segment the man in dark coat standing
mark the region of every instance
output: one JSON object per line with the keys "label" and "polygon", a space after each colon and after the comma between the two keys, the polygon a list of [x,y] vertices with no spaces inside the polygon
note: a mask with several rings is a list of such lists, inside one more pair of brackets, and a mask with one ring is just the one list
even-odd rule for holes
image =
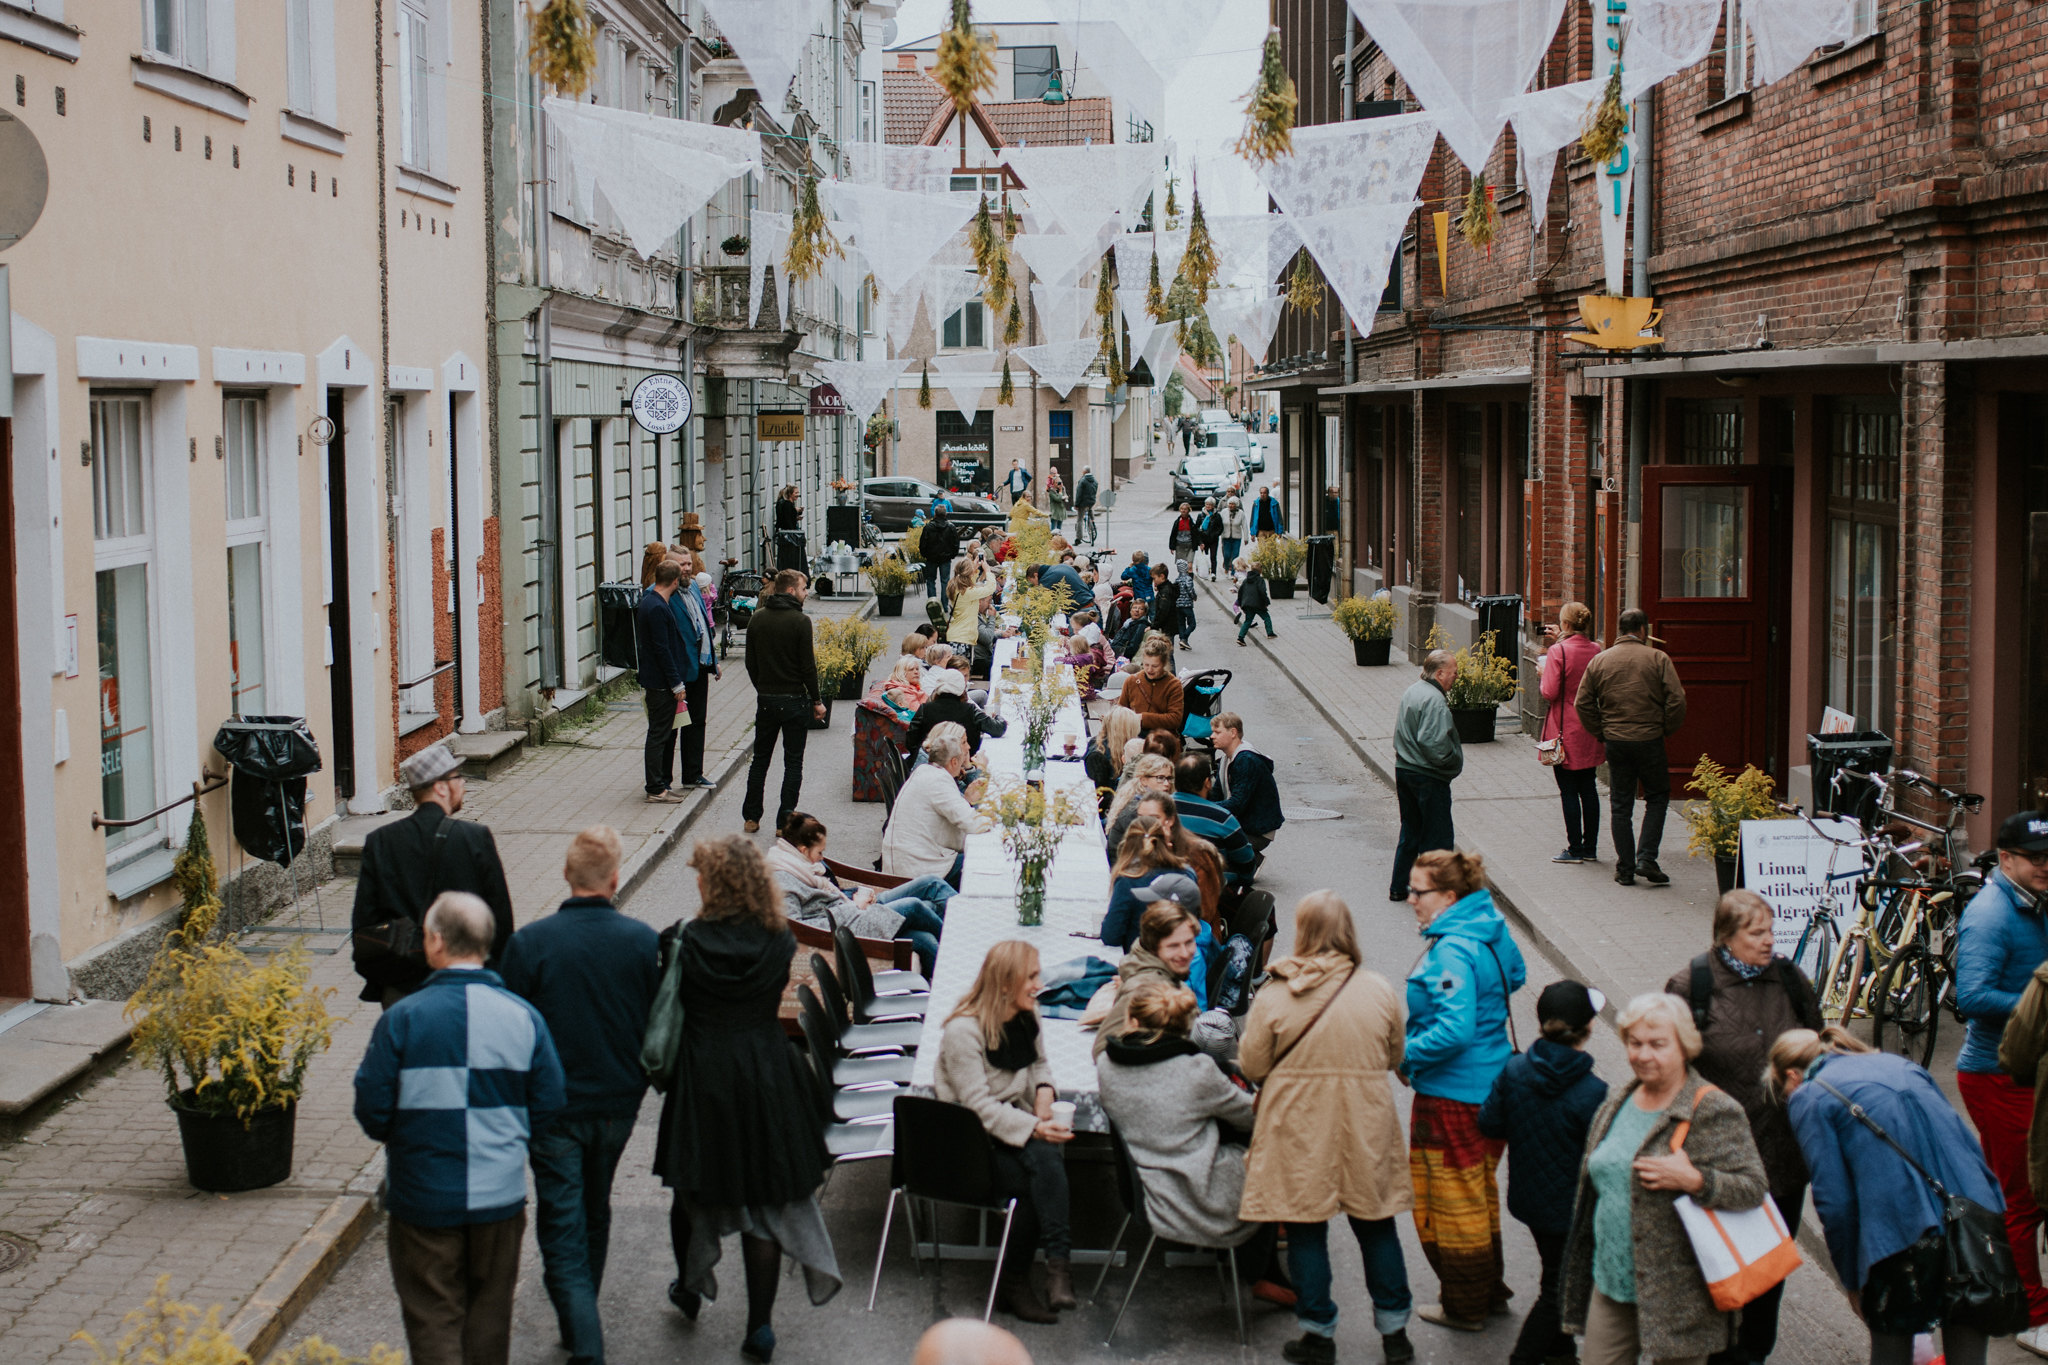
{"label": "man in dark coat standing", "polygon": [[638,639],[638,677],[645,695],[648,730],[644,753],[644,786],[647,803],[676,804],[687,798],[671,788],[678,715],[691,678],[697,672],[670,600],[681,587],[681,567],[669,560],[656,567],[654,583],[642,593],[636,607],[636,631]]}
{"label": "man in dark coat standing", "polygon": [[[394,921],[411,920],[418,943],[428,906],[444,891],[461,891],[479,896],[491,910],[496,929],[486,965],[494,971],[514,930],[512,907],[504,873],[490,829],[478,823],[453,818],[462,807],[466,786],[459,760],[443,741],[405,760],[399,769],[416,805],[410,816],[375,829],[365,840],[352,915],[352,929],[357,932]],[[359,999],[380,1001],[385,1009],[418,988],[430,973],[423,952],[404,959],[366,955],[358,948],[355,966],[366,982]]]}
{"label": "man in dark coat standing", "polygon": [[958,528],[952,523],[947,507],[938,507],[919,532],[918,555],[924,566],[924,582],[927,598],[934,596],[943,590],[950,575],[952,562],[959,552],[960,538]]}
{"label": "man in dark coat standing", "polygon": [[1092,545],[1096,540],[1095,510],[1098,500],[1098,482],[1090,467],[1084,467],[1083,475],[1074,490],[1073,505],[1077,520],[1077,538],[1079,542]]}
{"label": "man in dark coat standing", "polygon": [[746,832],[757,832],[765,807],[765,784],[778,736],[784,745],[783,779],[775,826],[778,830],[799,801],[810,720],[823,720],[827,712],[819,692],[812,624],[801,608],[807,592],[807,578],[798,570],[780,571],[749,624],[745,661],[757,695],[755,738],[742,814]]}

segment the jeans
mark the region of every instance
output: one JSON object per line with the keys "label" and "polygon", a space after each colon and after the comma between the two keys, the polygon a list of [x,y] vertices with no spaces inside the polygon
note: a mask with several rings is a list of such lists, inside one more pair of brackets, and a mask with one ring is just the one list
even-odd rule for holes
{"label": "jeans", "polygon": [[1004,1280],[1025,1278],[1041,1242],[1049,1259],[1068,1259],[1071,1253],[1070,1202],[1062,1148],[1033,1137],[1020,1149],[1001,1142],[993,1143],[995,1184],[1000,1199],[1017,1198],[1018,1204],[1007,1251],[997,1275]]}
{"label": "jeans", "polygon": [[1218,556],[1219,546],[1217,541],[1211,540],[1206,545],[1209,561],[1209,567],[1212,580],[1216,577],[1218,569]]}
{"label": "jeans", "polygon": [[650,796],[667,791],[671,784],[677,735],[674,729],[678,697],[666,688],[645,690],[645,701],[648,723],[644,760],[644,789]]}
{"label": "jeans", "polygon": [[806,695],[770,695],[758,696],[754,744],[742,814],[744,820],[755,821],[762,819],[767,775],[779,735],[784,746],[783,775],[776,821],[777,830],[789,813],[797,808],[802,788],[802,769],[813,705]]}
{"label": "jeans", "polygon": [[2048,1322],[2048,1290],[2043,1287],[2035,1235],[2045,1219],[2029,1183],[2028,1140],[2035,1091],[2001,1072],[1957,1072],[1957,1085],[1969,1117],[1977,1129],[1985,1159],[1998,1180],[2005,1199],[2004,1222],[2019,1276],[2028,1298],[2030,1327]]}
{"label": "jeans", "polygon": [[929,597],[940,596],[951,574],[951,561],[937,561],[926,559],[923,569],[925,595]]}
{"label": "jeans", "polygon": [[695,680],[686,684],[685,700],[692,723],[678,734],[679,751],[680,783],[687,786],[704,778],[704,750],[707,727],[708,697],[712,665],[703,664]]}
{"label": "jeans", "polygon": [[[1980,1330],[1962,1325],[1943,1323],[1941,1331],[1941,1345],[1946,1365],[1983,1365],[1987,1357],[1988,1339]],[[1914,1358],[1914,1342],[1911,1336],[1871,1332],[1870,1365],[1910,1365]]]}
{"label": "jeans", "polygon": [[1412,864],[1421,852],[1455,848],[1450,783],[1413,769],[1397,766],[1395,771],[1397,800],[1400,817],[1400,830],[1390,887],[1390,896],[1406,897]]}
{"label": "jeans", "polygon": [[537,1211],[536,1235],[543,1262],[544,1285],[557,1314],[561,1334],[574,1365],[602,1365],[604,1350],[597,1298],[606,1265],[611,1214],[610,1199],[615,1172],[635,1123],[631,1115],[605,1118],[557,1119],[532,1136],[528,1150],[535,1180]]}
{"label": "jeans", "polygon": [[[1405,1329],[1413,1303],[1399,1235],[1394,1218],[1363,1220],[1346,1215],[1362,1252],[1365,1281],[1374,1306],[1374,1326],[1382,1336]],[[1333,1338],[1339,1311],[1331,1296],[1332,1272],[1328,1249],[1329,1223],[1288,1223],[1288,1267],[1298,1298],[1296,1309],[1297,1323],[1305,1333]]]}
{"label": "jeans", "polygon": [[1575,1356],[1576,1346],[1571,1335],[1562,1331],[1560,1315],[1560,1284],[1567,1239],[1565,1234],[1532,1231],[1542,1266],[1538,1297],[1526,1316],[1515,1345],[1508,1358],[1508,1365],[1541,1365],[1549,1358]]}
{"label": "jeans", "polygon": [[942,877],[926,876],[917,878],[899,887],[876,893],[875,901],[904,916],[897,935],[909,940],[925,977],[930,980],[933,976],[938,945],[943,932],[945,904],[956,893]]}
{"label": "jeans", "polygon": [[[1606,751],[1610,774],[1610,812],[1617,871],[1625,871],[1657,858],[1670,797],[1671,786],[1664,739],[1645,741],[1606,741]],[[1638,782],[1644,792],[1644,813],[1639,840],[1633,825],[1633,809]]]}
{"label": "jeans", "polygon": [[1267,638],[1275,638],[1276,633],[1273,627],[1270,609],[1255,612],[1244,612],[1237,638],[1241,641],[1249,631],[1255,620],[1263,623]]}
{"label": "jeans", "polygon": [[1551,769],[1560,794],[1569,850],[1580,857],[1591,858],[1596,854],[1599,817],[1599,799],[1595,768],[1574,769],[1559,765]]}
{"label": "jeans", "polygon": [[1222,556],[1226,566],[1234,570],[1241,551],[1242,543],[1241,539],[1225,537],[1222,541]]}
{"label": "jeans", "polygon": [[1196,627],[1195,612],[1192,604],[1182,604],[1179,609],[1177,625],[1179,641],[1184,645],[1188,644]]}

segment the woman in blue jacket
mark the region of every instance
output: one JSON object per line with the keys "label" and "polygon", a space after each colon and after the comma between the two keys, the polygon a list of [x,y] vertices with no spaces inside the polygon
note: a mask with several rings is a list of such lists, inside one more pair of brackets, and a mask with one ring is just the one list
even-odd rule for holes
{"label": "woman in blue jacket", "polygon": [[[1772,1085],[1785,1102],[1811,1177],[1811,1192],[1834,1266],[1847,1291],[1860,1295],[1860,1312],[1871,1332],[1871,1365],[1910,1365],[1914,1335],[1940,1324],[1948,1365],[1984,1365],[1988,1338],[1977,1328],[1942,1321],[1943,1207],[1914,1164],[1949,1190],[1996,1212],[2004,1208],[2002,1193],[1978,1143],[1926,1071],[1900,1056],[1875,1052],[1832,1025],[1821,1033],[1799,1028],[1780,1035],[1770,1051]],[[1910,1163],[1848,1108],[1852,1102],[1913,1158]]]}
{"label": "woman in blue jacket", "polygon": [[1482,1136],[1479,1110],[1513,1051],[1509,1030],[1509,996],[1526,982],[1525,964],[1486,888],[1482,858],[1452,850],[1434,850],[1418,857],[1409,874],[1409,900],[1428,946],[1406,980],[1407,1021],[1403,1075],[1417,1093],[1411,1114],[1410,1163],[1419,1240],[1441,1283],[1441,1303],[1418,1309],[1417,1317],[1458,1330],[1481,1331],[1489,1314],[1511,1296],[1502,1279],[1499,1199],[1496,1172],[1503,1145]]}

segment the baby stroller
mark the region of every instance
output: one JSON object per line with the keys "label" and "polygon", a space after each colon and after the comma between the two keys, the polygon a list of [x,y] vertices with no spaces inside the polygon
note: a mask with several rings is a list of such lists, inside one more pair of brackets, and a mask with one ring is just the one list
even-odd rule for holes
{"label": "baby stroller", "polygon": [[1222,667],[1197,671],[1182,677],[1185,714],[1183,729],[1184,750],[1213,750],[1212,730],[1213,718],[1222,711],[1221,698],[1232,677],[1231,671]]}

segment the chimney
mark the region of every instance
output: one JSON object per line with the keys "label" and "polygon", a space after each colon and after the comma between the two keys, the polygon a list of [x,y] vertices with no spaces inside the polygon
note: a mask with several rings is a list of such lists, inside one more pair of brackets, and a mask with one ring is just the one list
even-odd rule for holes
{"label": "chimney", "polygon": [[917,55],[912,52],[900,52],[898,56],[897,69],[905,71],[914,71],[918,69]]}

